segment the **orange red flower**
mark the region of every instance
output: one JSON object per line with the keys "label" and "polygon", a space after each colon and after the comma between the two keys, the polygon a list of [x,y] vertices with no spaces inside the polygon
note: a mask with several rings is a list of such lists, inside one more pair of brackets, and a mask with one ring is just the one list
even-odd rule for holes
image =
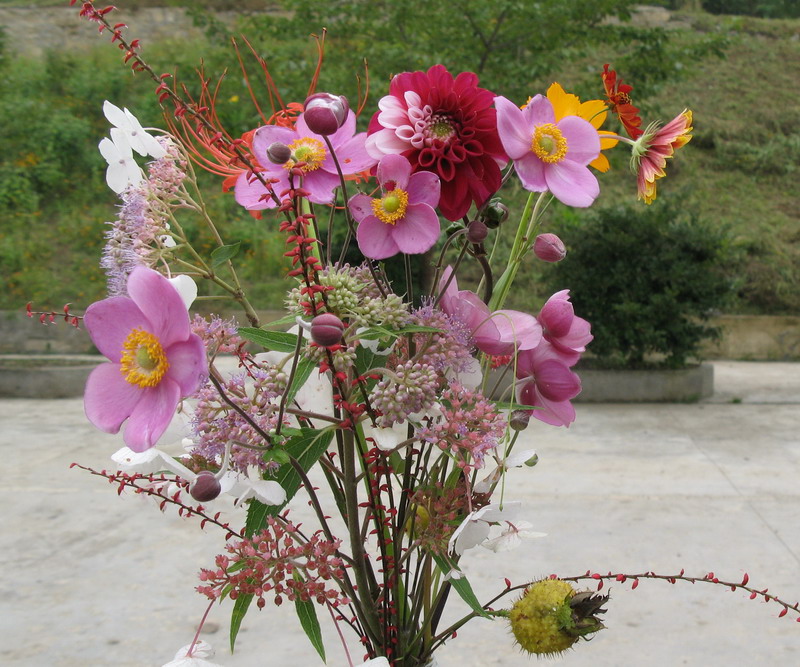
{"label": "orange red flower", "polygon": [[607,98],[607,104],[618,117],[630,137],[637,140],[643,133],[640,126],[642,122],[639,116],[639,109],[633,105],[630,94],[634,87],[623,83],[621,78],[617,79],[616,70],[609,70],[609,65],[605,64],[601,74]]}

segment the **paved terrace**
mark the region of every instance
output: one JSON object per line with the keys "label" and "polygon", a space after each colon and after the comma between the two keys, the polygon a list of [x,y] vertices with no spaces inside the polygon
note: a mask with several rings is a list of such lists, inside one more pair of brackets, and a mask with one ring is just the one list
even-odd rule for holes
{"label": "paved terrace", "polygon": [[[483,600],[502,588],[504,575],[517,583],[554,572],[569,575],[591,570],[702,574],[712,570],[720,577],[738,581],[746,570],[755,586],[766,587],[793,603],[800,598],[800,364],[721,362],[715,364],[717,394],[700,404],[580,405],[578,421],[568,430],[535,425],[526,436],[542,458],[538,467],[510,475],[507,498],[525,500],[531,523],[549,537],[526,541],[518,551],[496,555],[480,548],[468,552],[462,563]],[[162,516],[149,500],[131,496],[121,498],[101,479],[67,467],[73,460],[102,469],[120,439],[97,432],[83,418],[81,399],[0,401],[0,444],[4,466],[0,494],[3,509],[0,637],[0,663],[5,665],[54,666],[160,666],[190,639],[206,604],[194,591],[197,568],[210,565],[221,548],[221,533],[213,528],[201,533],[195,521],[183,521],[170,512]],[[552,664],[568,667],[795,665],[800,659],[800,625],[793,614],[777,619],[779,608],[715,586],[643,581],[634,592],[629,585],[613,584],[605,631]],[[287,666],[316,667],[321,663],[301,633],[291,608],[253,610],[244,622],[236,654],[226,652],[229,606],[213,609],[204,638],[217,646],[216,662],[233,667]],[[439,667],[525,666],[538,663],[515,649],[504,622],[474,621],[439,655]],[[322,627],[330,646],[328,665],[347,665],[330,624]],[[305,504],[299,502],[295,518],[307,515]]]}

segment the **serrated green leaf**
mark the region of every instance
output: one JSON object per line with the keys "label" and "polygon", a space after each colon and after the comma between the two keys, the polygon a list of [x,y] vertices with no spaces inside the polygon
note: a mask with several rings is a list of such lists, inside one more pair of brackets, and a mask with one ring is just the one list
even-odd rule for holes
{"label": "serrated green leaf", "polygon": [[236,256],[240,250],[241,241],[239,241],[234,244],[220,246],[213,250],[211,254],[211,266],[214,268],[228,261]]}
{"label": "serrated green leaf", "polygon": [[[303,630],[321,658],[324,663],[326,659],[320,625],[316,613],[316,609],[311,601],[302,601],[299,596],[295,598],[295,609]],[[294,579],[301,579],[298,573],[295,570]]]}
{"label": "serrated green leaf", "polygon": [[240,629],[241,624],[246,614],[254,596],[251,594],[240,594],[235,601],[231,617],[230,630],[230,644],[231,652],[234,652],[236,638]]}
{"label": "serrated green leaf", "polygon": [[297,335],[284,332],[274,331],[267,331],[262,329],[249,327],[243,327],[238,329],[238,334],[244,339],[260,345],[266,349],[286,353],[291,353],[295,351],[297,344]]}
{"label": "serrated green leaf", "polygon": [[[475,594],[466,576],[462,574],[459,578],[450,578],[449,583],[458,593],[463,600],[469,605],[471,609],[481,616],[487,618],[492,618],[482,607]],[[446,558],[433,552],[432,557],[443,574],[447,574],[455,569]]]}
{"label": "serrated green leaf", "polygon": [[[278,482],[286,492],[286,502],[282,505],[266,505],[255,500],[250,501],[245,530],[245,535],[250,536],[262,529],[268,516],[275,516],[280,512],[296,493],[300,486],[302,480],[290,462],[281,466],[273,479]],[[330,443],[333,436],[333,429],[319,430],[306,428],[301,430],[300,434],[287,441],[284,446],[285,451],[299,462],[304,471],[308,471],[324,453]]]}

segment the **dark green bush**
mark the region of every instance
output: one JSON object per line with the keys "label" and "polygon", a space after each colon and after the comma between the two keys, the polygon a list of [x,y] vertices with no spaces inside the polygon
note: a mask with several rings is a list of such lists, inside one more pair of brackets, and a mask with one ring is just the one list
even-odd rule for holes
{"label": "dark green bush", "polygon": [[707,323],[709,316],[724,305],[732,293],[732,279],[727,271],[730,257],[728,238],[725,231],[707,221],[699,220],[693,212],[659,198],[651,207],[640,205],[601,209],[584,219],[563,224],[556,230],[568,247],[567,257],[548,272],[546,279],[552,291],[569,287],[576,313],[590,321],[595,338],[588,349],[607,364],[640,367],[655,360],[667,367],[681,367],[696,355],[703,339],[718,337],[719,331]]}

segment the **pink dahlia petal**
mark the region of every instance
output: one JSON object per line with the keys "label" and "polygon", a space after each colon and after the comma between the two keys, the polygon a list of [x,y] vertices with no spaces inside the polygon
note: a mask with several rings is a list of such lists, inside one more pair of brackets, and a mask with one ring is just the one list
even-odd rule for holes
{"label": "pink dahlia petal", "polygon": [[[377,169],[377,178],[380,183],[384,184],[390,181],[394,182],[396,188],[407,190],[410,175],[412,170],[411,165],[407,159],[400,155],[387,155],[380,160]],[[416,201],[415,198],[410,196],[411,201]],[[428,175],[436,177],[433,173]]]}
{"label": "pink dahlia petal", "polygon": [[514,162],[514,166],[522,184],[525,189],[534,192],[545,192],[548,188],[547,181],[545,177],[545,168],[544,164],[533,152],[529,151],[525,156]]}
{"label": "pink dahlia petal", "polygon": [[398,253],[399,249],[389,229],[390,225],[385,224],[376,217],[371,215],[361,220],[357,228],[356,237],[359,248],[366,257],[377,260],[388,258]]}
{"label": "pink dahlia petal", "polygon": [[589,207],[599,195],[599,184],[597,179],[588,167],[571,162],[568,158],[558,163],[547,165],[544,170],[548,188],[557,199],[568,206],[579,207]]}
{"label": "pink dahlia petal", "polygon": [[138,306],[129,298],[122,296],[108,298],[90,305],[87,309],[84,316],[84,324],[93,342],[100,352],[113,362],[119,362],[122,354],[123,344],[130,333],[135,328],[145,330],[151,325]]}
{"label": "pink dahlia petal", "polygon": [[567,142],[567,159],[586,166],[600,155],[600,139],[597,131],[588,121],[576,116],[567,116],[556,125]]}
{"label": "pink dahlia petal", "polygon": [[129,448],[136,452],[141,452],[153,447],[169,425],[174,415],[181,396],[178,384],[166,376],[158,385],[143,389],[140,400],[134,405],[131,414],[124,431],[124,441]]}
{"label": "pink dahlia petal", "polygon": [[397,136],[393,130],[383,129],[367,137],[365,148],[369,155],[376,160],[380,159],[383,155],[403,153],[409,149],[408,143]]}
{"label": "pink dahlia petal", "polygon": [[431,172],[421,171],[411,175],[408,184],[407,192],[409,196],[409,200],[419,204],[426,204],[434,208],[438,205],[441,191],[441,182],[437,175]]}
{"label": "pink dahlia petal", "polygon": [[188,312],[179,293],[163,275],[151,269],[139,266],[130,273],[127,285],[127,289],[130,296],[152,325],[147,330],[158,338],[163,348],[171,346],[174,342],[187,340],[191,332]]}
{"label": "pink dahlia petal", "polygon": [[436,243],[440,233],[440,225],[438,216],[432,207],[426,204],[409,204],[404,218],[398,222],[391,231],[393,239],[400,251],[407,254],[421,254],[428,251]]}
{"label": "pink dahlia petal", "polygon": [[522,111],[515,104],[504,97],[498,96],[494,100],[497,111],[497,128],[504,150],[512,160],[517,160],[531,151],[531,126],[527,123]]}
{"label": "pink dahlia petal", "polygon": [[208,367],[205,347],[201,338],[195,334],[191,334],[188,340],[175,343],[164,351],[169,365],[166,376],[176,382],[180,388],[181,396],[187,396],[195,392],[208,374]]}
{"label": "pink dahlia petal", "polygon": [[109,363],[103,363],[96,367],[88,377],[84,394],[84,407],[86,416],[95,427],[107,433],[117,433],[123,421],[129,417],[132,411],[142,396],[142,390],[139,386],[128,383],[123,376],[119,364]]}

